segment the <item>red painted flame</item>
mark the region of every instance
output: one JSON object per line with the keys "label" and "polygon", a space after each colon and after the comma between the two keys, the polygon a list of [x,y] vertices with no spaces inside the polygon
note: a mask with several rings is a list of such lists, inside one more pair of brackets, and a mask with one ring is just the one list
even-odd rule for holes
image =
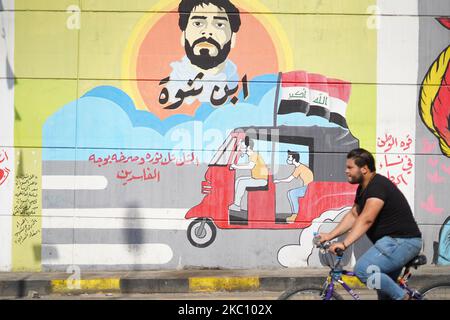
{"label": "red painted flame", "polygon": [[450,17],[444,17],[440,18],[437,18],[437,19],[440,23],[442,25],[448,29],[450,30]]}
{"label": "red painted flame", "polygon": [[450,62],[448,65],[439,90],[432,109],[433,123],[439,135],[445,142],[450,147]]}

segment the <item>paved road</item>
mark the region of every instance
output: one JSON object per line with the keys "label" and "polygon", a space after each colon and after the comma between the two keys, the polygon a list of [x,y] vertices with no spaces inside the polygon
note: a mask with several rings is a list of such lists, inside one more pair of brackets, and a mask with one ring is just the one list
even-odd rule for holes
{"label": "paved road", "polygon": [[[253,291],[251,292],[225,292],[203,293],[187,293],[179,294],[175,293],[155,294],[130,294],[112,293],[82,294],[78,295],[56,294],[41,296],[35,298],[27,297],[17,299],[13,297],[5,297],[4,300],[276,300],[281,294],[281,292],[265,291]],[[360,289],[362,290],[355,290],[361,297],[361,299],[366,299],[371,300],[376,299],[376,295],[372,291]],[[349,295],[344,292],[339,291],[344,298],[345,299],[352,299]]]}
{"label": "paved road", "polygon": [[[225,292],[203,293],[188,293],[178,294],[174,293],[158,294],[122,294],[118,293],[98,294],[82,294],[78,295],[56,294],[41,296],[38,298],[25,297],[17,300],[94,300],[276,300],[281,293],[277,292],[259,291],[257,292]],[[6,300],[16,300],[14,297],[5,297]]]}
{"label": "paved road", "polygon": [[[253,291],[251,292],[224,292],[202,293],[175,293],[153,294],[132,294],[110,293],[82,294],[73,295],[67,294],[56,294],[33,297],[30,296],[22,298],[8,297],[2,297],[0,300],[276,300],[281,294],[281,292],[265,291]],[[355,289],[354,291],[360,296],[361,300],[376,300],[377,297],[374,291],[365,289]],[[433,299],[438,300],[450,300],[450,287],[447,291],[438,293],[439,294],[433,296]],[[346,300],[352,300],[351,296],[343,290],[339,288],[338,293]]]}

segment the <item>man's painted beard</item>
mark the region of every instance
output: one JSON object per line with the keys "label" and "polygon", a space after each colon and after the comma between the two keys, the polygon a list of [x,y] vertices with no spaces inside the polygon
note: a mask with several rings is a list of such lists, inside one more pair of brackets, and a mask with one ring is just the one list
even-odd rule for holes
{"label": "man's painted beard", "polygon": [[[221,50],[219,43],[213,39],[204,37],[194,40],[192,47],[185,38],[185,48],[186,54],[191,63],[202,69],[207,70],[215,67],[219,65],[225,61],[231,49],[231,40],[225,44]],[[205,48],[200,49],[200,55],[194,54],[194,49],[195,45],[202,42],[207,42],[215,46],[218,52],[216,56],[210,56],[209,50]]]}

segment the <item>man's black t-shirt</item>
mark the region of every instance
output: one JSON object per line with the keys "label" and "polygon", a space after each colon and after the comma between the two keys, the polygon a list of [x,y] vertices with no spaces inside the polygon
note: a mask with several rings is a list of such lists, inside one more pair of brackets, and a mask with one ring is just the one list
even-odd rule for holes
{"label": "man's black t-shirt", "polygon": [[382,237],[387,236],[402,238],[406,238],[421,237],[421,233],[414,218],[410,207],[403,193],[387,178],[377,173],[372,179],[363,191],[359,185],[356,194],[355,203],[357,206],[358,214],[362,213],[367,199],[372,198],[379,198],[385,202],[375,221],[366,233],[369,239],[374,243]]}

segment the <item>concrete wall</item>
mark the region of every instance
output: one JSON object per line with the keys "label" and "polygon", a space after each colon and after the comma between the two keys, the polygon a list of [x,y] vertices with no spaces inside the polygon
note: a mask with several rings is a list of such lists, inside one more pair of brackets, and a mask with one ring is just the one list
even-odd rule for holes
{"label": "concrete wall", "polygon": [[[1,35],[0,49],[0,271],[50,271],[78,267],[84,270],[112,270],[169,269],[194,267],[217,268],[277,268],[322,265],[311,243],[313,232],[332,229],[352,204],[355,189],[343,177],[345,153],[358,145],[375,153],[378,173],[388,176],[405,194],[424,235],[424,251],[430,263],[449,264],[448,229],[443,228],[450,215],[447,197],[450,190],[450,145],[449,119],[450,2],[443,0],[352,0],[302,1],[247,0],[215,1],[189,9],[193,1],[169,0],[75,0],[53,1],[0,0]],[[228,207],[234,200],[236,178],[250,175],[250,170],[231,171],[230,160],[246,161],[246,156],[235,158],[233,138],[242,139],[238,127],[254,138],[255,148],[270,170],[267,190],[252,191],[244,196],[241,213],[228,213]],[[275,185],[272,180],[288,177],[294,168],[286,163],[287,150],[298,151],[301,162],[312,170],[314,177],[291,224],[284,221],[293,214],[287,192],[303,185],[302,179]],[[365,237],[347,253],[347,261],[351,266],[370,244]],[[213,38],[214,42],[195,41],[203,36]],[[209,218],[206,224],[197,223],[197,218]],[[223,157],[215,156],[224,149]]]}

